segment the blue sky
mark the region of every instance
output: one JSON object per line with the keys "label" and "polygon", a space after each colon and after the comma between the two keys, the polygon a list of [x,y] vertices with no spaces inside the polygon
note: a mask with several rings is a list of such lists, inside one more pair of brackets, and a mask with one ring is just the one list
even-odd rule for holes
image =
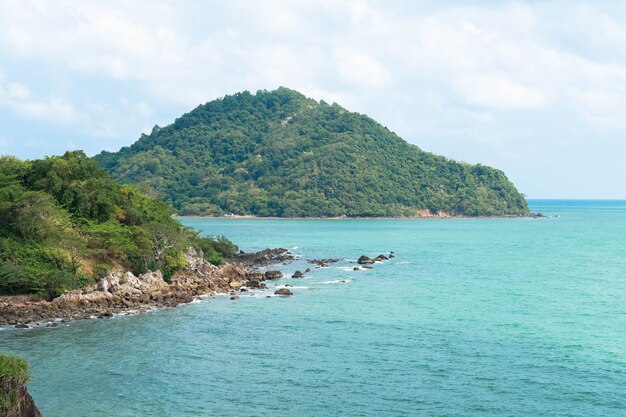
{"label": "blue sky", "polygon": [[508,2],[484,1],[236,1],[5,1],[0,2],[0,153],[33,159],[74,149],[84,149],[90,155],[130,144],[155,124],[164,125],[203,102],[243,90],[273,89],[282,85],[368,115],[423,149],[467,162],[479,162],[498,167],[530,198],[626,198],[626,25],[626,3],[586,1]]}

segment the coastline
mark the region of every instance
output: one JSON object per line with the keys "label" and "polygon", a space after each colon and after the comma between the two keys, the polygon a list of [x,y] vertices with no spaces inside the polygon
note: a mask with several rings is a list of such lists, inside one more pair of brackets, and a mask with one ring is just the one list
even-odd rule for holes
{"label": "coastline", "polygon": [[173,307],[209,296],[225,295],[230,296],[232,300],[239,298],[238,293],[254,289],[263,289],[268,287],[262,282],[273,277],[269,274],[258,273],[258,268],[278,263],[290,262],[293,258],[286,249],[278,248],[252,253],[241,253],[236,255],[234,259],[220,266],[215,266],[207,262],[200,253],[190,251],[185,256],[187,265],[173,275],[169,283],[165,281],[160,271],[150,271],[136,276],[130,272],[113,272],[100,279],[98,283],[87,287],[66,292],[51,301],[36,300],[30,295],[0,297],[0,327],[28,328],[32,326],[43,325],[53,327],[63,323],[83,319],[106,318],[121,314],[141,313],[155,309]]}
{"label": "coastline", "polygon": [[245,215],[236,215],[232,214],[220,215],[176,215],[177,218],[188,219],[209,219],[213,218],[218,219],[251,220],[419,220],[448,219],[503,219],[536,218],[544,218],[549,216],[539,213],[534,213],[515,215],[474,216],[462,215],[454,215],[446,213],[436,213],[438,214],[406,216],[335,216],[322,217],[318,216],[306,217],[299,217],[295,216],[291,217],[269,216]]}

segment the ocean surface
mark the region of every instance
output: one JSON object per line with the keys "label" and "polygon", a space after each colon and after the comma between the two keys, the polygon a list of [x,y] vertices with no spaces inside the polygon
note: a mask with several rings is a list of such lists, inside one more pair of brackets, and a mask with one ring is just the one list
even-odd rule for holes
{"label": "ocean surface", "polygon": [[[538,219],[283,220],[186,219],[185,223],[207,234],[228,236],[247,251],[283,246],[302,258],[297,263],[279,266],[287,274],[306,267],[305,259],[342,257],[346,260],[312,272],[303,279],[282,279],[270,285],[293,285],[294,297],[265,297],[274,291],[252,293],[236,301],[223,297],[139,315],[76,322],[56,328],[0,329],[0,351],[25,356],[32,368],[30,391],[45,417],[116,416],[283,416],[626,416],[626,201],[559,201],[533,200],[532,209],[554,217]],[[353,262],[362,254],[373,256],[394,250],[396,257],[367,271],[352,271]]]}

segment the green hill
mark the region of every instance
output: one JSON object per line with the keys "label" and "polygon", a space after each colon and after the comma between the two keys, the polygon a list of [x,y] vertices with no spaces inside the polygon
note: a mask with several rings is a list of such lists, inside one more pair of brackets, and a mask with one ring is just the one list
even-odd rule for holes
{"label": "green hill", "polygon": [[243,92],[201,105],[164,128],[155,127],[150,135],[143,135],[136,143],[115,153],[103,152],[95,158],[115,178],[159,194],[182,214],[250,214],[264,216],[412,216],[425,211],[474,216],[529,214],[527,202],[501,171],[489,167],[456,162],[421,150],[405,141],[369,117],[348,111],[340,106],[309,99],[297,92],[282,87],[274,91]]}
{"label": "green hill", "polygon": [[147,196],[131,185],[119,185],[93,160],[78,150],[61,156],[31,161],[22,161],[12,157],[0,157],[0,294],[39,293],[42,297],[50,299],[69,289],[82,287],[92,283],[113,269],[139,273],[160,268],[166,278],[185,265],[184,253],[190,246],[202,249],[209,262],[220,263],[223,255],[233,254],[237,247],[225,239],[202,238],[172,217],[173,209],[157,198]]}

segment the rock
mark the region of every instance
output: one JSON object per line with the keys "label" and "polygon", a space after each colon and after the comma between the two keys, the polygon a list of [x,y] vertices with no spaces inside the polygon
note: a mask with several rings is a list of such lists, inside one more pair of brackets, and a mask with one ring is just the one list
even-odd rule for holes
{"label": "rock", "polygon": [[310,268],[306,268],[306,271],[305,269],[304,273],[308,273],[312,271],[311,270]]}
{"label": "rock", "polygon": [[307,262],[309,263],[318,265],[322,267],[326,267],[331,263],[335,263],[340,261],[344,259],[342,258],[326,258],[322,259],[308,259]]}
{"label": "rock", "polygon": [[384,261],[389,259],[388,257],[382,254],[378,255],[375,259],[374,257],[374,261]]}
{"label": "rock", "polygon": [[267,249],[253,253],[240,252],[232,257],[232,261],[242,264],[247,267],[257,267],[279,263],[284,262],[289,262],[294,259],[293,255],[285,248],[276,248],[274,249]]}
{"label": "rock", "polygon": [[30,327],[26,324],[22,323],[19,323],[15,325],[15,328],[18,329],[28,328]]}
{"label": "rock", "polygon": [[391,252],[390,253],[388,257],[390,259],[395,257],[395,253],[393,251]]}
{"label": "rock", "polygon": [[362,269],[372,269],[374,268],[370,265],[362,265]]}
{"label": "rock", "polygon": [[292,278],[304,278],[304,274],[301,271],[297,270],[297,272],[296,270],[292,276]]}
{"label": "rock", "polygon": [[[8,404],[3,401],[0,405],[0,412],[2,412],[2,416],[9,417],[40,417],[42,416],[36,406],[25,385],[17,383],[18,382],[8,380],[3,382],[2,386],[0,386],[0,394],[3,398],[9,393],[5,391],[14,391],[14,401],[17,403],[11,407],[10,402]],[[4,406],[9,406],[10,408],[6,411]]]}
{"label": "rock", "polygon": [[361,268],[357,266],[356,266],[352,268],[354,269],[352,270],[357,271],[361,269]]}
{"label": "rock", "polygon": [[[171,307],[192,301],[199,295],[223,293],[236,300],[240,293],[252,288],[267,289],[263,281],[269,277],[276,279],[283,275],[278,271],[267,271],[267,275],[257,271],[247,272],[241,264],[227,263],[218,267],[207,262],[200,251],[190,249],[184,255],[187,265],[175,273],[167,283],[159,271],[149,272],[136,276],[130,272],[112,271],[93,285],[79,289],[65,292],[51,302],[18,298],[12,298],[10,303],[0,299],[0,326],[10,325],[24,328],[39,322],[48,322],[56,319],[64,323],[79,319],[108,317],[131,309],[141,311],[156,307]],[[243,254],[253,269],[271,263],[292,261],[293,256],[284,249],[262,251],[255,254]]]}
{"label": "rock", "polygon": [[267,278],[267,274],[264,274],[260,272],[256,271],[251,271],[253,272],[246,272],[245,275],[245,279],[248,280],[254,280],[254,279],[262,281],[263,280]]}
{"label": "rock", "polygon": [[280,271],[276,270],[267,270],[264,275],[266,279],[271,280],[275,279],[279,279],[283,277],[283,275]]}
{"label": "rock", "polygon": [[238,295],[231,295],[230,298],[230,300],[236,300],[240,298]]}
{"label": "rock", "polygon": [[357,263],[362,265],[369,264],[373,264],[374,262],[374,260],[364,255],[363,255],[358,258]]}
{"label": "rock", "polygon": [[292,291],[286,288],[280,288],[273,293],[276,295],[285,296],[289,296],[293,295]]}

